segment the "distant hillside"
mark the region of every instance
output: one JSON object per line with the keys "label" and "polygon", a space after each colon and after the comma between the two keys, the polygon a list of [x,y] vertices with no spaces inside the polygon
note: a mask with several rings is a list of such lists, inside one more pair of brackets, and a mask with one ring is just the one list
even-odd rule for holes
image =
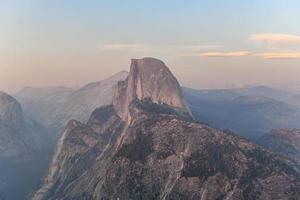
{"label": "distant hillside", "polygon": [[257,140],[258,143],[275,152],[288,157],[294,160],[300,164],[300,129],[276,128],[278,129],[273,129],[270,133],[262,137]]}
{"label": "distant hillside", "polygon": [[90,83],[78,89],[61,87],[43,88],[25,88],[14,95],[20,101],[26,112],[43,123],[50,131],[54,139],[58,137],[68,120],[73,119],[86,122],[94,109],[103,105],[107,105],[111,103],[114,88],[117,82],[123,80],[128,76],[128,72],[122,71],[102,81]]}
{"label": "distant hillside", "polygon": [[229,129],[243,136],[253,139],[255,139],[263,135],[268,133],[271,129],[279,127],[300,128],[300,107],[282,100],[287,100],[289,96],[286,92],[266,87],[255,87],[253,88],[240,89],[206,90],[197,90],[186,88],[182,89],[187,102],[193,114],[196,119],[222,129]]}

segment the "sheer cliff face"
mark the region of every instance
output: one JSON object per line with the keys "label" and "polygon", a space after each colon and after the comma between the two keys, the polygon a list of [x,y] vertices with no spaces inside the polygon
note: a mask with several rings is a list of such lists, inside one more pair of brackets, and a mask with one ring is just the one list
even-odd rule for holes
{"label": "sheer cliff face", "polygon": [[[183,102],[177,81],[160,61],[147,58],[140,60],[133,60],[129,77],[125,82],[120,83],[112,105],[99,108],[94,111],[87,124],[74,121],[69,122],[60,140],[44,185],[34,195],[33,200],[42,199],[124,199],[229,199],[297,199],[300,188],[299,172],[285,160],[277,157],[248,141],[195,122],[178,111],[189,112]],[[158,72],[163,72],[161,77]],[[146,78],[141,78],[149,74]]]}
{"label": "sheer cliff face", "polygon": [[172,74],[168,68],[162,61],[152,58],[144,58],[142,59],[132,59],[131,63],[130,72],[128,77],[124,82],[119,82],[113,99],[113,103],[119,115],[124,119],[128,117],[128,107],[130,103],[134,100],[142,100],[148,98],[153,102],[159,104],[166,104],[172,107],[180,112],[189,113],[189,110],[184,101],[180,86],[177,80]]}

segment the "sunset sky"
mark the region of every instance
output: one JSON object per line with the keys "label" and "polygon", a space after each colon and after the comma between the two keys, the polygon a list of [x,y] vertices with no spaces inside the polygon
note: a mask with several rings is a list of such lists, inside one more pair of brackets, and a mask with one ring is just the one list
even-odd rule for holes
{"label": "sunset sky", "polygon": [[164,61],[170,68],[182,85],[197,88],[223,87],[260,84],[273,85],[300,85],[300,0],[294,0],[223,0],[202,1],[188,0],[117,0],[104,1],[96,0],[0,0],[0,89],[9,92],[13,92],[25,86],[79,86],[92,81],[100,80],[122,70],[128,70],[131,58],[155,57]]}

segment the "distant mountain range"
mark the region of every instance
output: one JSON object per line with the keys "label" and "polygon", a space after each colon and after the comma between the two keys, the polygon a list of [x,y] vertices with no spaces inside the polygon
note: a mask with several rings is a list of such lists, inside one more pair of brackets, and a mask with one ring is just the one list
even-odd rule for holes
{"label": "distant mountain range", "polygon": [[279,90],[262,86],[253,88],[237,89],[207,90],[197,90],[186,88],[182,89],[187,102],[195,118],[212,126],[223,129],[228,129],[240,135],[254,140],[265,134],[269,133],[271,129],[280,127],[285,128],[300,128],[300,108],[295,101],[291,102],[292,94]]}
{"label": "distant mountain range", "polygon": [[[234,89],[204,90],[197,90],[183,87],[183,94],[195,118],[200,121],[221,129],[228,129],[241,135],[254,140],[267,133],[272,129],[280,127],[285,128],[300,128],[300,99],[297,94],[291,94],[285,91],[264,86],[250,87],[252,88]],[[68,120],[73,119],[86,122],[94,109],[103,105],[107,105],[112,101],[114,87],[118,81],[123,80],[127,77],[128,72],[120,72],[105,80],[87,84],[79,89],[66,88],[62,87],[42,88],[25,88],[14,95],[21,103],[25,111],[30,114],[33,118],[38,119],[51,131],[54,138],[58,137]]]}
{"label": "distant mountain range", "polygon": [[46,129],[40,124],[30,118],[24,114],[21,106],[19,102],[11,96],[3,92],[0,92],[0,158],[5,158],[15,160],[19,160],[30,159],[33,155],[37,153],[43,148],[46,143],[47,133]]}
{"label": "distant mountain range", "polygon": [[262,137],[257,140],[258,143],[275,152],[284,156],[291,158],[300,164],[300,129],[284,128],[276,128],[278,129],[273,129],[270,133]]}
{"label": "distant mountain range", "polygon": [[[126,80],[118,82],[110,105],[103,106],[94,110],[87,123],[82,123],[75,120],[69,121],[57,145],[45,182],[33,196],[33,200],[52,199],[178,199],[298,199],[300,189],[300,172],[298,167],[289,160],[271,153],[254,143],[230,133],[226,133],[195,121],[185,101],[180,87],[176,79],[162,61],[152,58],[132,59],[130,72]],[[270,102],[260,99],[246,99],[247,105],[259,102]]]}
{"label": "distant mountain range", "polygon": [[118,81],[124,80],[129,73],[124,71],[116,74],[102,81],[90,83],[78,89],[59,87],[37,88],[27,87],[18,92],[14,95],[21,103],[25,111],[34,118],[42,122],[44,126],[50,130],[52,138],[56,139],[60,134],[63,128],[69,120],[74,119],[86,122],[94,109],[101,106],[110,104],[112,99],[114,88]]}

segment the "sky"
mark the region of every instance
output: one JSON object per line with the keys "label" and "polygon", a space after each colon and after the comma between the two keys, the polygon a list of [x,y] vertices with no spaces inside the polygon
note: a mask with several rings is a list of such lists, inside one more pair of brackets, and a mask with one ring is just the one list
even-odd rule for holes
{"label": "sky", "polygon": [[62,86],[79,87],[89,82],[103,79],[121,70],[129,70],[130,58],[155,57],[161,59],[166,63],[182,85],[195,88],[215,88],[240,87],[254,85],[263,85],[293,87],[300,87],[300,0],[198,0],[112,0],[108,1],[100,0],[0,0],[0,90],[14,92],[25,86],[43,87],[48,86]]}

